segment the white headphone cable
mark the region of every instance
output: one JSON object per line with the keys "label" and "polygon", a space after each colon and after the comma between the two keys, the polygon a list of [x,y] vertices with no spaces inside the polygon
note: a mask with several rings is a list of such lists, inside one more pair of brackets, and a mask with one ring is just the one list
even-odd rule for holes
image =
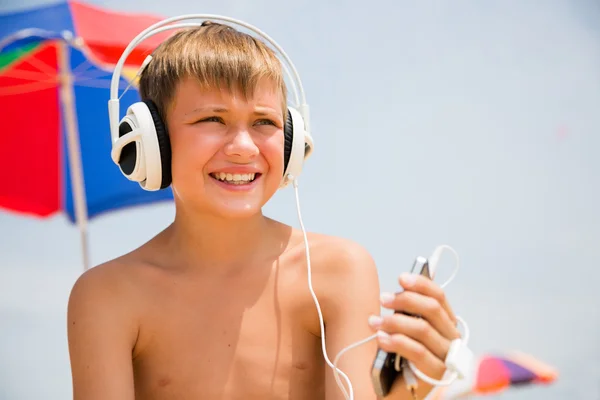
{"label": "white headphone cable", "polygon": [[[332,363],[328,356],[326,345],[324,323],[320,304],[312,286],[312,274],[309,245],[306,230],[302,219],[299,196],[297,178],[290,175],[288,178],[292,181],[295,194],[298,220],[303,234],[307,267],[308,287],[317,309],[321,333],[321,345],[324,358],[327,364],[332,368],[336,382],[340,389],[343,393],[346,400],[354,400],[354,394],[352,385],[350,379],[342,370],[337,367],[337,364],[342,355],[349,350],[366,343],[376,338],[376,334],[370,336],[354,343],[346,347],[339,352]],[[463,377],[464,373],[459,372],[452,370],[450,378],[443,380],[435,380],[426,375],[415,366],[412,362],[408,362],[409,369],[402,372],[407,375],[405,378],[410,385],[416,386],[416,379],[412,376],[411,372],[423,381],[435,386],[446,386],[451,384],[457,379]],[[454,271],[448,280],[439,287],[444,288],[453,280],[457,273],[459,266],[458,255],[454,249],[447,245],[441,245],[436,248],[429,261],[430,265],[435,272],[441,253],[445,249],[449,249],[456,257],[456,266]],[[452,342],[454,344],[463,345],[465,349],[469,339],[469,330],[465,321],[461,318],[457,316],[457,320],[461,323],[465,332],[463,339],[458,339]],[[455,365],[446,361],[446,367],[454,367]],[[345,381],[347,388],[343,385]],[[343,378],[344,382],[339,377]]]}

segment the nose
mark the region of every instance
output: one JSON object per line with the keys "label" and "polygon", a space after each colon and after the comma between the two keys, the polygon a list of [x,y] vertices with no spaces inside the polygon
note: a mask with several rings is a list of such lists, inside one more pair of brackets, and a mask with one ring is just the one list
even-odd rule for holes
{"label": "nose", "polygon": [[225,152],[227,156],[238,158],[243,161],[249,161],[255,158],[259,154],[259,150],[253,138],[247,129],[237,129],[232,135],[230,140],[225,147]]}

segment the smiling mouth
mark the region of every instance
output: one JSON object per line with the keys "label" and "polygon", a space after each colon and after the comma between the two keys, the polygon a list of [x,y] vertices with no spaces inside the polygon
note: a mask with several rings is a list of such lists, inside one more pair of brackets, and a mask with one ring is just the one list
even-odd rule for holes
{"label": "smiling mouth", "polygon": [[242,185],[251,183],[261,175],[260,173],[235,174],[233,174],[220,172],[222,173],[210,173],[210,176],[215,179],[228,184],[237,185]]}

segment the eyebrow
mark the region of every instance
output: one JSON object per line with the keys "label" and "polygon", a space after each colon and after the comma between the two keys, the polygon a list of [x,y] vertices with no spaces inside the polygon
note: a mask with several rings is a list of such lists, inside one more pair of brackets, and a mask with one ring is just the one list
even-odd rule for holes
{"label": "eyebrow", "polygon": [[[205,107],[199,107],[192,110],[183,114],[186,116],[193,115],[202,112],[206,112],[223,113],[228,111],[228,109],[220,106],[209,106]],[[276,111],[277,110],[269,108],[261,107],[257,110],[253,110],[253,114],[259,116],[271,116],[276,115],[281,117],[281,113]]]}
{"label": "eyebrow", "polygon": [[221,113],[229,111],[225,108],[217,106],[209,106],[207,107],[199,107],[185,113],[185,116],[198,113],[201,112],[212,112]]}
{"label": "eyebrow", "polygon": [[275,110],[270,108],[261,107],[257,110],[254,110],[253,113],[254,115],[263,116],[271,116],[275,115],[279,117],[281,117],[281,113]]}

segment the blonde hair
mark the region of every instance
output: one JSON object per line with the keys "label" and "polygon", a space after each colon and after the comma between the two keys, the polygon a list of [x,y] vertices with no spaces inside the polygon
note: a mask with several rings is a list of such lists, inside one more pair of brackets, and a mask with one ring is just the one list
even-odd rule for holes
{"label": "blonde hair", "polygon": [[142,100],[150,100],[155,103],[162,118],[165,119],[169,107],[172,103],[177,85],[181,80],[190,77],[197,78],[203,88],[221,88],[231,92],[238,91],[246,98],[252,96],[259,81],[265,78],[270,80],[282,94],[282,110],[285,121],[286,112],[287,92],[281,64],[275,53],[261,41],[227,25],[206,21],[201,26],[176,32],[164,42],[154,51],[152,60],[140,75],[139,90]]}

